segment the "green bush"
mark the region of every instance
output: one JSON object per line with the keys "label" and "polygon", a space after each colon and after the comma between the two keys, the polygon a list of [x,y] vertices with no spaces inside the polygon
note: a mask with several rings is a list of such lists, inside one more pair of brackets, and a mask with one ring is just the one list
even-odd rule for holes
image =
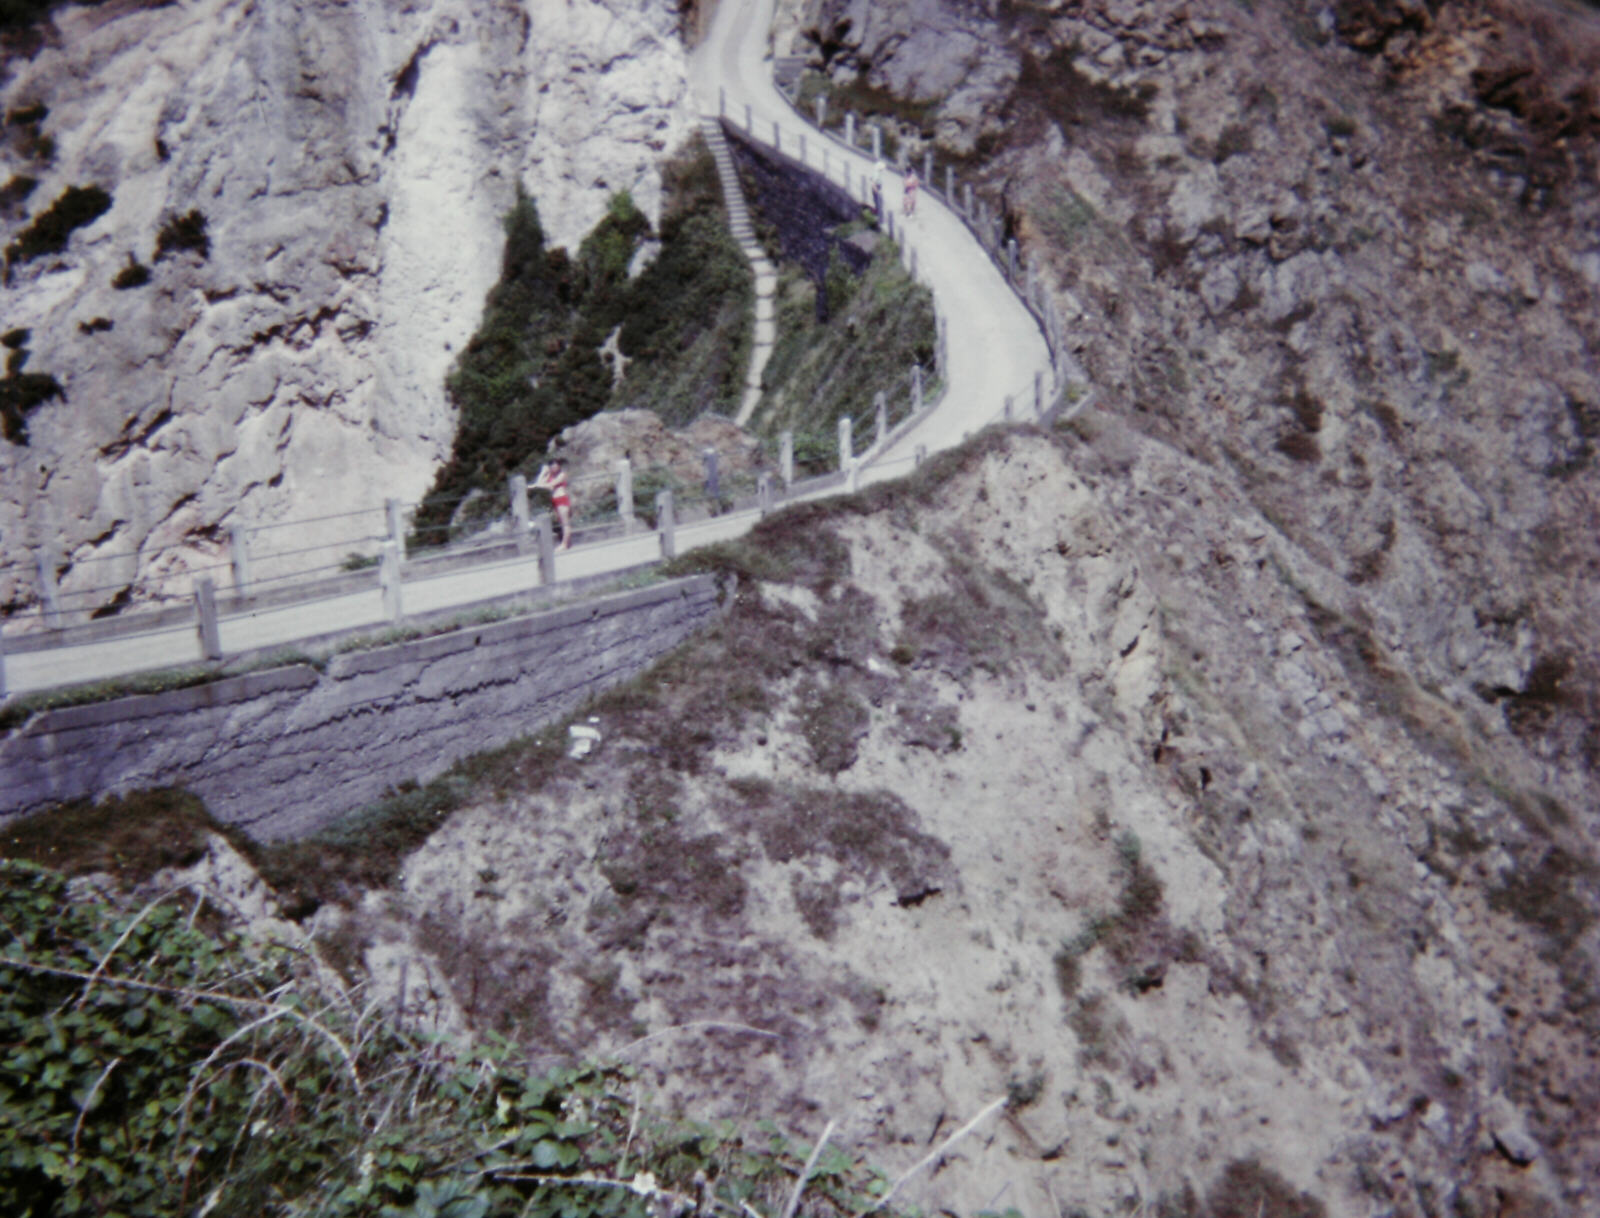
{"label": "green bush", "polygon": [[[506,241],[499,281],[489,295],[481,325],[450,373],[446,390],[460,414],[454,448],[415,524],[437,538],[464,496],[477,487],[499,497],[508,474],[535,467],[558,432],[609,407],[653,408],[669,420],[685,422],[708,409],[726,409],[737,402],[750,341],[752,288],[749,270],[721,219],[719,188],[710,152],[699,139],[663,172],[667,195],[657,259],[632,281],[627,270],[651,230],[629,195],[620,192],[574,256],[548,249],[535,202],[521,190],[505,221]],[[597,352],[619,326],[619,346],[630,362],[621,386]]]}
{"label": "green bush", "polygon": [[[532,1214],[547,1218],[644,1218],[657,1208],[692,1209],[701,1179],[725,1212],[755,1203],[774,1213],[808,1155],[784,1138],[663,1120],[638,1105],[638,1080],[623,1068],[580,1065],[538,1075],[503,1040],[477,1046],[467,1059],[402,1033],[297,951],[241,941],[189,893],[171,894],[135,912],[113,900],[80,898],[60,874],[29,863],[0,862],[0,1149],[0,1211],[21,1218],[204,1213],[220,1218],[308,1214],[377,1218]],[[821,1218],[864,1212],[885,1185],[849,1154],[835,1148],[819,1158],[807,1182],[807,1213]]]}
{"label": "green bush", "polygon": [[112,201],[111,195],[99,186],[93,185],[86,187],[68,187],[47,210],[39,215],[6,247],[6,262],[10,266],[64,250],[72,232],[92,222],[109,209]]}
{"label": "green bush", "polygon": [[170,217],[159,230],[154,258],[158,262],[170,254],[181,251],[197,252],[203,260],[209,257],[210,243],[205,216],[197,209],[192,209],[183,215]]}

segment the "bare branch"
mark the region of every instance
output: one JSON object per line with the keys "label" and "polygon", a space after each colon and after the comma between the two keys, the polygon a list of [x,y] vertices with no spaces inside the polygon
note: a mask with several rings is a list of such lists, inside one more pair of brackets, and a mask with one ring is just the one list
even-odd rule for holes
{"label": "bare branch", "polygon": [[863,1213],[871,1213],[886,1207],[901,1187],[913,1176],[945,1155],[953,1145],[973,1131],[981,1122],[1004,1106],[1007,1101],[1007,1096],[1001,1096],[988,1105],[967,1123],[953,1133],[933,1151],[900,1176],[883,1196]]}
{"label": "bare branch", "polygon": [[782,1218],[793,1218],[798,1208],[805,1184],[821,1155],[835,1128],[835,1122],[830,1119],[802,1169],[786,1206],[782,1214]]}
{"label": "bare branch", "polygon": [[80,1107],[80,1111],[75,1122],[71,1142],[71,1153],[75,1161],[78,1151],[81,1130],[88,1111],[99,1089],[115,1067],[124,1059],[117,1057],[107,1064],[95,1081]]}

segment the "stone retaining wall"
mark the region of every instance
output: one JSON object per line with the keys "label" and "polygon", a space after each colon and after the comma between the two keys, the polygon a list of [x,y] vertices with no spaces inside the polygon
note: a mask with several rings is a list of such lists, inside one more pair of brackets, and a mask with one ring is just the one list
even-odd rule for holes
{"label": "stone retaining wall", "polygon": [[203,798],[214,815],[265,840],[299,836],[409,780],[428,781],[468,754],[505,744],[577,709],[589,696],[636,674],[720,613],[716,578],[705,574],[580,605],[332,658],[324,670],[298,664],[163,694],[137,696],[39,714],[0,739],[0,821],[63,801],[164,785],[183,786]]}

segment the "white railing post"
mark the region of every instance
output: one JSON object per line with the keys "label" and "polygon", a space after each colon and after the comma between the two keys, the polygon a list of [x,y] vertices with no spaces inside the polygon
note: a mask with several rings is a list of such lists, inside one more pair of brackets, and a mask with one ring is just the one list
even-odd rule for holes
{"label": "white railing post", "polygon": [[[774,498],[772,474],[768,472],[761,472],[757,478],[757,488],[758,510],[760,515],[765,516],[772,511]],[[0,652],[0,696],[3,696],[3,652]]]}
{"label": "white railing post", "polygon": [[852,434],[852,420],[848,415],[838,419],[838,446],[839,464],[841,471],[848,471],[853,459]]}
{"label": "white railing post", "polygon": [[881,124],[875,123],[872,127],[872,154],[875,161],[882,159],[882,129]]}
{"label": "white railing post", "polygon": [[390,497],[386,502],[386,515],[388,535],[387,539],[395,544],[399,561],[404,561],[407,556],[403,522],[403,509],[400,500]]}
{"label": "white railing post", "polygon": [[973,213],[973,189],[971,183],[969,182],[964,184],[963,190],[964,194],[963,214],[970,220]]}
{"label": "white railing post", "polygon": [[538,566],[541,586],[549,586],[555,582],[554,557],[554,529],[550,512],[541,512],[533,519],[533,530],[535,538],[538,558]]}
{"label": "white railing post", "polygon": [[848,147],[854,149],[856,145],[856,116],[853,111],[846,114],[845,121],[845,141]]}
{"label": "white railing post", "polygon": [[656,497],[657,523],[662,558],[669,560],[676,557],[675,526],[673,495],[669,489],[658,492]]}
{"label": "white railing post", "polygon": [[888,428],[888,411],[885,391],[878,391],[875,395],[874,401],[875,419],[875,432],[874,447],[881,447],[887,438]]}
{"label": "white railing post", "polygon": [[625,535],[633,533],[636,527],[633,480],[631,462],[627,457],[617,459],[616,500]]}
{"label": "white railing post", "polygon": [[230,530],[230,559],[233,587],[236,593],[242,595],[247,593],[251,582],[248,546],[248,529],[242,526],[233,526]]}
{"label": "white railing post", "polygon": [[955,190],[955,178],[953,166],[947,165],[945,175],[945,203],[953,209],[956,205]]}
{"label": "white railing post", "polygon": [[379,580],[383,616],[390,622],[397,625],[403,620],[403,609],[401,579],[401,551],[399,546],[392,538],[383,543],[380,557]]}
{"label": "white railing post", "polygon": [[816,124],[819,129],[825,129],[826,123],[827,99],[825,95],[819,95],[816,99],[815,110],[816,108]]}
{"label": "white railing post", "polygon": [[52,549],[42,549],[36,553],[36,567],[38,591],[44,623],[49,629],[61,626],[61,612],[56,560]]}
{"label": "white railing post", "polygon": [[519,473],[509,476],[508,485],[514,544],[519,555],[525,555],[530,552],[532,539],[529,531],[530,515],[527,480],[525,475]]}
{"label": "white railing post", "polygon": [[794,436],[792,431],[787,430],[779,434],[780,452],[779,458],[780,472],[786,493],[791,489],[795,481]]}
{"label": "white railing post", "polygon": [[203,659],[210,661],[220,660],[222,656],[214,583],[210,576],[202,576],[196,581],[194,591],[200,645]]}
{"label": "white railing post", "polygon": [[706,447],[702,453],[705,471],[705,492],[708,499],[712,502],[714,512],[716,504],[720,501],[720,484],[718,456],[714,448]]}

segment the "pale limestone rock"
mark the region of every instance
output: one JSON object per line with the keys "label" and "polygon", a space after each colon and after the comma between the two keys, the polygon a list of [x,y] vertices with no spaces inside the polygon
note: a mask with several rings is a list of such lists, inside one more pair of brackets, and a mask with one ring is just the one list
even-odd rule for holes
{"label": "pale limestone rock", "polygon": [[[69,608],[93,609],[133,582],[134,594],[189,591],[185,571],[227,559],[220,546],[227,529],[379,508],[386,497],[418,498],[451,446],[455,419],[443,392],[446,372],[475,328],[500,264],[501,221],[520,179],[538,203],[549,239],[574,246],[622,189],[652,218],[660,208],[659,160],[686,133],[684,56],[669,3],[601,0],[507,8],[481,0],[421,0],[403,5],[300,0],[262,7],[239,0],[200,0],[177,7],[58,9],[59,36],[0,84],[0,106],[43,101],[58,153],[42,171],[0,151],[0,177],[27,169],[41,177],[28,211],[37,215],[68,186],[98,182],[114,196],[107,214],[74,234],[65,253],[16,266],[4,303],[7,325],[31,330],[28,370],[56,375],[66,395],[31,414],[29,446],[0,442],[0,545],[13,567],[0,570],[0,604],[32,602],[32,546],[58,546]],[[262,538],[252,561],[259,578],[329,561],[343,542],[369,532],[373,517],[350,516],[294,530],[296,547],[328,543],[331,551],[274,561],[270,551],[289,530]],[[153,262],[156,234],[165,219],[195,207],[207,217],[210,258],[187,252]],[[109,284],[131,253],[153,268],[149,285],[117,292]],[[85,334],[78,324],[102,316],[112,328]],[[153,559],[156,544],[179,548]]]}

